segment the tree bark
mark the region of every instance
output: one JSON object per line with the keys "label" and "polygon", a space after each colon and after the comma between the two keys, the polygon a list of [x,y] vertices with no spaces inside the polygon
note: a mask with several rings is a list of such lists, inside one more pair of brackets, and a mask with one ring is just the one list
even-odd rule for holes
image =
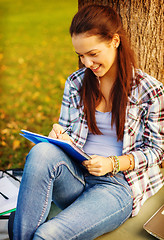
{"label": "tree bark", "polygon": [[78,4],[79,10],[83,5],[92,4],[97,4],[108,5],[112,7],[120,14],[124,28],[127,32],[129,36],[130,42],[136,54],[138,65],[142,70],[164,83],[164,79],[163,75],[164,73],[163,44],[164,43],[163,39],[164,31],[163,20],[164,0],[139,0],[141,1],[135,0],[78,0]]}

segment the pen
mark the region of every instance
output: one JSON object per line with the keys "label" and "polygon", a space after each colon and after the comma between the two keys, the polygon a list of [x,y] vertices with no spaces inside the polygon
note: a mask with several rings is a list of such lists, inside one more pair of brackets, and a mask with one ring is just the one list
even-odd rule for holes
{"label": "pen", "polygon": [[0,193],[4,198],[8,200],[9,198],[1,192]]}
{"label": "pen", "polygon": [[62,134],[66,133],[72,126],[70,125],[67,129],[62,132]]}

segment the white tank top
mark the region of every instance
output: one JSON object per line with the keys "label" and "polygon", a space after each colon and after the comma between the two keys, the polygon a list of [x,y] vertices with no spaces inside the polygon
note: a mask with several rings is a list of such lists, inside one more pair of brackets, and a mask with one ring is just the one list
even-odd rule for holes
{"label": "white tank top", "polygon": [[89,131],[87,139],[85,144],[83,148],[86,153],[90,155],[98,155],[106,157],[109,156],[114,155],[118,156],[122,155],[122,151],[123,143],[122,141],[117,141],[116,128],[114,124],[112,128],[111,125],[111,119],[112,113],[110,112],[102,112],[96,111],[95,116],[97,125],[99,129],[102,133],[102,135],[95,135],[93,134]]}

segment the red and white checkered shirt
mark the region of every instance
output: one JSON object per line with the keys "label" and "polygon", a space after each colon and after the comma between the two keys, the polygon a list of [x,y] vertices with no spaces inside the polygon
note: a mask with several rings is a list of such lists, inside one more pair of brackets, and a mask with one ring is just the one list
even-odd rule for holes
{"label": "red and white checkered shirt", "polygon": [[[139,81],[138,85],[133,85],[127,106],[126,113],[126,119],[125,123],[122,154],[132,153],[134,155],[135,163],[135,167],[133,171],[125,171],[124,173],[125,177],[133,192],[133,205],[132,216],[136,216],[140,209],[140,208],[146,200],[157,192],[164,184],[164,179],[160,171],[159,166],[164,158],[164,87],[160,82],[140,70],[136,70],[134,76],[134,81],[136,77]],[[85,67],[75,72],[70,76],[68,78],[66,82],[61,109],[59,124],[66,128],[71,125],[70,135],[78,147],[82,148],[87,140],[88,130],[87,122],[84,117],[83,106],[80,107],[80,98],[79,91],[82,85],[85,69]]]}

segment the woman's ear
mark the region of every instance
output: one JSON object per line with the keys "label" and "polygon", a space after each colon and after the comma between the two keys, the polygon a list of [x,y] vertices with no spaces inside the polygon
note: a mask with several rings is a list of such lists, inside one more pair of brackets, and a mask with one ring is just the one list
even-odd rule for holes
{"label": "woman's ear", "polygon": [[114,34],[112,40],[112,44],[114,48],[118,48],[120,43],[120,36],[118,34]]}

